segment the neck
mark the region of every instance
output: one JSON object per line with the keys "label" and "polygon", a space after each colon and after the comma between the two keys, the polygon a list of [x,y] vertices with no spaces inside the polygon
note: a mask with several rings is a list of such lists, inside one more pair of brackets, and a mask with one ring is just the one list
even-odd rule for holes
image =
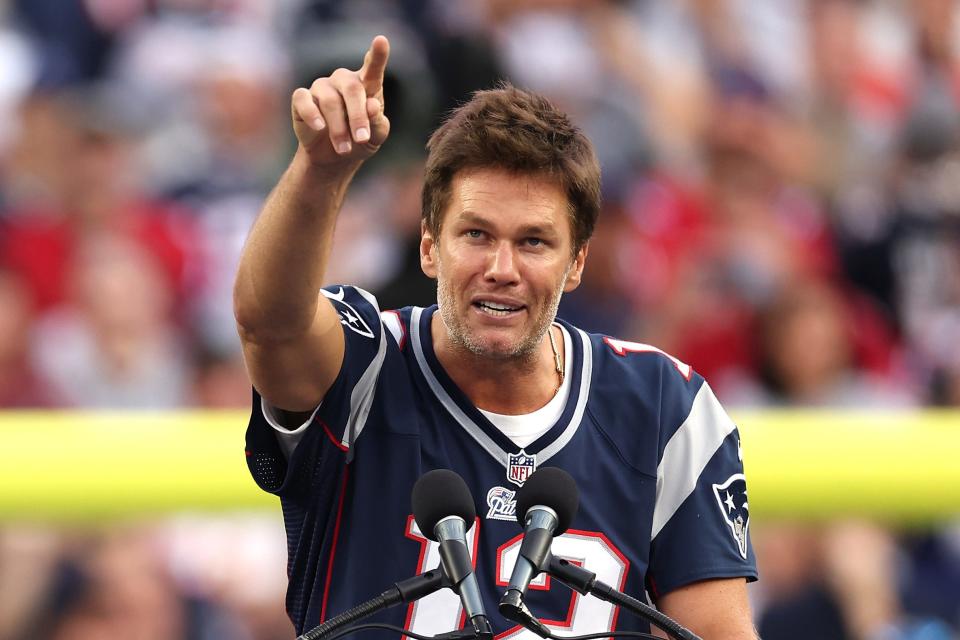
{"label": "neck", "polygon": [[564,349],[563,334],[559,327],[552,325],[549,330],[553,335],[559,356],[555,356],[548,334],[544,336],[539,346],[530,357],[520,358],[498,359],[476,354],[451,340],[439,313],[435,313],[431,320],[431,330],[435,354],[440,363],[454,382],[478,408],[506,415],[520,415],[532,412],[545,406],[556,394],[562,381],[557,365],[559,359],[561,370],[564,366]]}

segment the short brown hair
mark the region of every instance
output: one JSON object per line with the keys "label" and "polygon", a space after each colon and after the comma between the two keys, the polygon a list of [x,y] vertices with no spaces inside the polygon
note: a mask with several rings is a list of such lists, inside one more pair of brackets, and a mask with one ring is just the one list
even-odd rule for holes
{"label": "short brown hair", "polygon": [[439,238],[441,216],[449,201],[452,179],[461,171],[473,169],[499,169],[522,175],[539,175],[555,181],[565,191],[569,204],[574,254],[591,238],[600,208],[600,167],[591,142],[568,117],[543,96],[502,83],[494,89],[475,92],[471,100],[453,111],[429,139],[422,198],[422,220],[435,237]]}

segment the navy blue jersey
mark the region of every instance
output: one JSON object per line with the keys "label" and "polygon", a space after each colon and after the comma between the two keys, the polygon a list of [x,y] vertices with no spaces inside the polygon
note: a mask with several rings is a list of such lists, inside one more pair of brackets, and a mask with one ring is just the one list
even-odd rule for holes
{"label": "navy blue jersey", "polygon": [[[350,286],[323,290],[339,312],[346,339],[345,359],[338,377],[309,422],[291,434],[281,434],[268,421],[256,391],[247,436],[248,465],[258,484],[281,498],[289,550],[287,609],[299,633],[382,592],[396,581],[439,566],[438,545],[426,541],[411,517],[410,492],[418,477],[435,468],[450,468],[464,477],[476,502],[478,517],[468,536],[487,613],[499,637],[533,636],[498,615],[497,606],[519,551],[521,529],[515,518],[515,493],[537,466],[558,466],[572,474],[581,492],[580,508],[568,532],[554,540],[553,553],[582,564],[601,580],[643,600],[646,590],[653,598],[692,581],[721,577],[756,578],[755,560],[748,536],[749,516],[738,432],[704,380],[685,364],[650,346],[589,334],[558,320],[573,348],[566,375],[572,376],[569,398],[557,423],[522,450],[488,421],[444,372],[433,351],[430,320],[437,307],[381,312],[371,294]],[[533,613],[562,633],[587,633],[618,629],[646,630],[646,624],[594,597],[583,597],[542,576],[532,585],[526,601]],[[450,631],[463,623],[458,597],[446,589],[415,604],[381,613],[378,618],[427,635]]]}

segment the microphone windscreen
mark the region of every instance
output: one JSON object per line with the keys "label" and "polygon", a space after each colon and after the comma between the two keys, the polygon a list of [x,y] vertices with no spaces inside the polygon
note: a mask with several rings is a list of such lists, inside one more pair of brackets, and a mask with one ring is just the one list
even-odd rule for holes
{"label": "microphone windscreen", "polygon": [[558,523],[554,536],[564,533],[569,527],[579,508],[579,491],[575,481],[571,475],[562,469],[554,467],[544,467],[536,470],[524,483],[517,494],[517,507],[516,514],[521,526],[524,526],[527,512],[531,507],[538,505],[549,507],[557,513]]}
{"label": "microphone windscreen", "polygon": [[420,477],[414,486],[411,497],[413,515],[422,534],[432,540],[436,541],[434,530],[439,521],[450,516],[456,516],[463,519],[468,529],[472,526],[476,516],[476,511],[472,495],[464,480],[459,474],[447,469],[438,469],[429,472]]}

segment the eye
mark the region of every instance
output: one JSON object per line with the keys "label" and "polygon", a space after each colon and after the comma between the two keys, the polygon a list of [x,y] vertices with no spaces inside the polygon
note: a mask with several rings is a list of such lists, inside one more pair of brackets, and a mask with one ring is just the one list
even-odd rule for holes
{"label": "eye", "polygon": [[473,239],[478,239],[482,237],[483,233],[481,230],[475,229],[470,229],[465,232],[466,236]]}
{"label": "eye", "polygon": [[534,237],[530,237],[526,239],[527,246],[536,247],[542,246],[546,243],[542,238]]}

